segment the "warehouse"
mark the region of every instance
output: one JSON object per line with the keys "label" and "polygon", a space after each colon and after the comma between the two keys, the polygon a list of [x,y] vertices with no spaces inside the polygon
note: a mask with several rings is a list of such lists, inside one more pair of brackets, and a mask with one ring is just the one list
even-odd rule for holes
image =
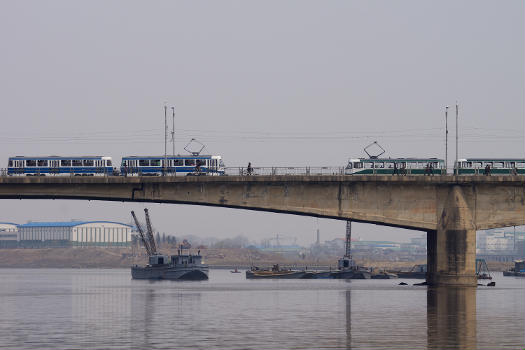
{"label": "warehouse", "polygon": [[20,247],[32,248],[43,247],[65,247],[69,246],[80,247],[95,246],[104,247],[129,246],[131,242],[131,236],[132,226],[121,223],[106,221],[72,221],[68,222],[31,222],[18,226],[18,237]]}
{"label": "warehouse", "polygon": [[0,248],[15,248],[18,244],[18,239],[17,235],[18,229],[18,225],[14,223],[0,222]]}

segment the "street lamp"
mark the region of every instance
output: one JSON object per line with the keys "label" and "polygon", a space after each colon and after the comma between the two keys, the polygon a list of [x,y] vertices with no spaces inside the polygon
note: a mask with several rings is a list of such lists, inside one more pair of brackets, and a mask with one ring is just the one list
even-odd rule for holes
{"label": "street lamp", "polygon": [[448,164],[448,112],[449,106],[446,106],[445,109],[446,132],[445,133],[445,149],[446,147],[445,154],[445,175],[447,174]]}

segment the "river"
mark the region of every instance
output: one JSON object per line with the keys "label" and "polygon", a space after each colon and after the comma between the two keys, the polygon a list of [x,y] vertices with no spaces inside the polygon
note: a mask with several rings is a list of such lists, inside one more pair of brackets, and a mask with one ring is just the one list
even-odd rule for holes
{"label": "river", "polygon": [[430,289],[411,285],[422,280],[404,280],[409,286],[398,285],[402,280],[247,280],[243,273],[234,274],[227,270],[210,270],[210,281],[157,281],[131,280],[129,269],[0,269],[0,349],[296,349],[523,349],[525,344],[525,279],[495,274],[496,287]]}

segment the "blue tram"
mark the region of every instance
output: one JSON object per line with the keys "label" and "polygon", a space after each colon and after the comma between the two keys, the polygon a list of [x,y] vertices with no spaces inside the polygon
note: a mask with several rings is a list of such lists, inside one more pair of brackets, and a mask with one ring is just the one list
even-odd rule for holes
{"label": "blue tram", "polygon": [[62,175],[86,176],[97,176],[112,175],[113,171],[112,158],[107,156],[70,156],[72,157],[55,156],[29,157],[23,156],[15,156],[8,159],[7,175],[30,176],[47,176],[51,175],[56,176]]}
{"label": "blue tram", "polygon": [[222,157],[217,155],[177,155],[168,157],[160,156],[127,156],[122,158],[120,172],[122,175],[143,176],[180,175],[224,175],[225,171]]}

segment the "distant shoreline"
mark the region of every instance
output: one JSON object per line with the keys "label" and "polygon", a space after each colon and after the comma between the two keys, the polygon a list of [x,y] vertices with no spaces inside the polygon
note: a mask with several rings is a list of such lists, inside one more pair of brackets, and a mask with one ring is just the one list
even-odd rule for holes
{"label": "distant shoreline", "polygon": [[[102,269],[114,269],[129,268],[133,265],[146,264],[146,256],[134,257],[130,248],[48,248],[28,249],[0,249],[0,268],[12,268],[16,269],[31,268],[47,268],[88,269],[95,268]],[[204,262],[214,269],[247,269],[252,266],[265,267],[270,267],[274,264],[279,264],[283,267],[318,269],[335,269],[338,257],[331,256],[313,261],[309,259],[291,258],[274,253],[270,253],[244,248],[225,248],[221,249],[209,248],[202,248],[201,252]],[[423,261],[382,261],[371,259],[360,259],[356,257],[357,263],[363,266],[389,270],[409,270],[414,265],[427,263]],[[514,263],[488,262],[489,271],[503,271],[513,266]],[[161,249],[162,254],[175,254],[174,249]]]}

